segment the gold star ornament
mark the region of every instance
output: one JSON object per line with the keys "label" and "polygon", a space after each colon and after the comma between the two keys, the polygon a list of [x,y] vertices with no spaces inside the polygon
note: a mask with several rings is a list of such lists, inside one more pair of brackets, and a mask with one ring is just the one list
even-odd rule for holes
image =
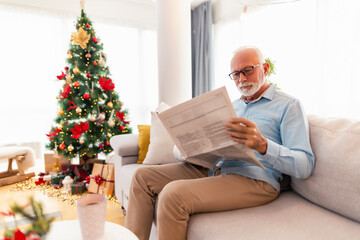
{"label": "gold star ornament", "polygon": [[77,33],[72,33],[72,40],[75,45],[80,45],[81,48],[84,49],[86,48],[86,44],[89,42],[90,38],[90,34],[88,34],[86,30],[85,32],[82,27],[80,27]]}

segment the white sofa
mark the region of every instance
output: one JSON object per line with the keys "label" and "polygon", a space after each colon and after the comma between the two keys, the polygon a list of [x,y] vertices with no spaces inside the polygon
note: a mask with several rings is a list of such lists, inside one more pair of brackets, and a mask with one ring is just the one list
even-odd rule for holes
{"label": "white sofa", "polygon": [[[309,116],[310,137],[312,148],[316,158],[315,168],[311,177],[305,180],[291,178],[291,190],[282,192],[276,200],[266,205],[258,207],[222,212],[194,214],[190,219],[187,239],[191,240],[234,239],[293,239],[360,239],[360,121],[353,121],[349,119],[333,119],[316,116]],[[110,141],[115,153],[115,194],[126,210],[128,203],[128,196],[132,175],[140,167],[146,167],[146,165],[136,163],[138,156],[138,134],[114,136]],[[156,239],[156,230],[154,225],[150,239]]]}

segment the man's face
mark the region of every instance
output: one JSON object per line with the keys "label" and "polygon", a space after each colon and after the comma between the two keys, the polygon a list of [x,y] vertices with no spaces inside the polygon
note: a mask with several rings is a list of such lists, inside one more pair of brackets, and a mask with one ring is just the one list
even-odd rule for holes
{"label": "man's face", "polygon": [[[241,72],[239,79],[235,80],[235,83],[238,89],[243,96],[251,96],[257,93],[265,82],[265,76],[264,71],[262,63],[261,65],[255,68],[253,73],[245,77]],[[252,49],[247,49],[236,54],[233,58],[231,62],[231,72],[244,70],[246,68],[259,64],[260,62],[256,53]]]}

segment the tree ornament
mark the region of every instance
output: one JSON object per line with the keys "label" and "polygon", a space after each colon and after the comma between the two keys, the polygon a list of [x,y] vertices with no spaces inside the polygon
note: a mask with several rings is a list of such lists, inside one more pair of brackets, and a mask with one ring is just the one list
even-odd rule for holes
{"label": "tree ornament", "polygon": [[107,145],[105,146],[109,146],[110,144],[108,140],[105,144]]}
{"label": "tree ornament", "polygon": [[97,62],[94,61],[93,64],[95,66],[97,66]]}
{"label": "tree ornament", "polygon": [[79,143],[82,144],[86,141],[85,140],[84,138],[80,138]]}
{"label": "tree ornament", "polygon": [[67,71],[70,69],[67,67],[64,68],[66,72]]}
{"label": "tree ornament", "polygon": [[76,107],[76,113],[80,114],[82,111],[82,109],[78,107],[77,109]]}
{"label": "tree ornament", "polygon": [[111,133],[107,133],[107,137],[110,138],[112,137],[112,134]]}
{"label": "tree ornament", "polygon": [[115,121],[113,119],[109,119],[108,121],[108,125],[111,127],[115,126]]}
{"label": "tree ornament", "polygon": [[75,87],[79,87],[79,85],[80,85],[78,81],[74,82],[73,86]]}
{"label": "tree ornament", "polygon": [[62,142],[59,146],[60,149],[63,150],[66,148],[66,145],[63,143]]}
{"label": "tree ornament", "polygon": [[124,128],[121,124],[119,127],[119,131],[120,129],[121,131],[125,129]]}
{"label": "tree ornament", "polygon": [[107,105],[109,108],[113,108],[113,103],[112,102],[108,102]]}
{"label": "tree ornament", "polygon": [[70,151],[70,152],[74,150],[74,147],[71,145],[68,146],[68,151]]}
{"label": "tree ornament", "polygon": [[89,53],[88,53],[84,56],[89,59],[90,57],[91,59],[91,54]]}
{"label": "tree ornament", "polygon": [[60,93],[60,99],[65,99],[67,98],[69,93],[70,93],[71,89],[71,88],[68,84],[64,84],[66,85],[63,87],[63,91],[64,92]]}
{"label": "tree ornament", "polygon": [[91,40],[95,43],[99,42],[97,41],[99,40],[95,37],[92,37]]}
{"label": "tree ornament", "polygon": [[98,119],[98,120],[103,121],[105,120],[105,113],[103,112],[99,114]]}
{"label": "tree ornament", "polygon": [[76,66],[73,70],[74,73],[76,74],[80,72],[79,68],[77,67]]}
{"label": "tree ornament", "polygon": [[83,97],[85,99],[89,99],[90,97],[89,93],[85,93]]}
{"label": "tree ornament", "polygon": [[66,78],[66,83],[70,85],[71,83],[72,85],[72,76],[70,75],[69,74]]}
{"label": "tree ornament", "polygon": [[100,143],[99,146],[100,149],[103,149],[104,148],[104,144],[102,143]]}
{"label": "tree ornament", "polygon": [[90,114],[88,118],[90,121],[94,122],[96,119],[96,115],[94,114]]}
{"label": "tree ornament", "polygon": [[59,115],[63,115],[64,114],[64,110],[62,109],[61,108],[58,112]]}
{"label": "tree ornament", "polygon": [[100,66],[104,66],[105,64],[105,62],[101,55],[100,56],[99,61],[98,62]]}
{"label": "tree ornament", "polygon": [[83,31],[85,30],[81,27],[80,27],[77,33],[72,33],[72,40],[75,45],[80,45],[81,48],[84,49],[86,48],[86,44],[88,43],[90,38],[90,34],[87,33],[87,31]]}
{"label": "tree ornament", "polygon": [[89,74],[88,72],[86,75],[87,78],[90,78],[91,76],[90,72]]}
{"label": "tree ornament", "polygon": [[88,28],[91,26],[87,23],[86,26]]}
{"label": "tree ornament", "polygon": [[99,97],[99,102],[105,101],[103,100],[105,99],[100,98]]}
{"label": "tree ornament", "polygon": [[59,124],[57,128],[61,131],[63,130],[63,125],[61,124]]}

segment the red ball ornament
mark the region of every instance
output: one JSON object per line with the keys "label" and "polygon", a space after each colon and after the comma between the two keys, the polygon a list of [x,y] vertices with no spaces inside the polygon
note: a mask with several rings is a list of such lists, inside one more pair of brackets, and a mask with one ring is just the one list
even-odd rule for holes
{"label": "red ball ornament", "polygon": [[111,144],[107,141],[106,144],[108,146]]}
{"label": "red ball ornament", "polygon": [[97,66],[97,62],[93,62],[93,65],[96,66]]}
{"label": "red ball ornament", "polygon": [[121,131],[125,129],[124,128],[121,124],[119,127],[119,131],[120,129]]}
{"label": "red ball ornament", "polygon": [[67,67],[63,68],[66,70],[64,71],[68,71],[69,68]]}
{"label": "red ball ornament", "polygon": [[90,72],[89,74],[88,72],[86,75],[87,78],[90,78],[91,76]]}
{"label": "red ball ornament", "polygon": [[89,99],[90,97],[91,96],[87,93],[85,93],[83,97],[85,98],[83,99]]}
{"label": "red ball ornament", "polygon": [[63,143],[62,142],[59,146],[60,149],[63,150],[66,148],[66,145]]}
{"label": "red ball ornament", "polygon": [[104,144],[102,143],[100,143],[99,146],[99,148],[103,149],[104,148]]}
{"label": "red ball ornament", "polygon": [[86,26],[88,28],[91,26],[87,23]]}
{"label": "red ball ornament", "polygon": [[74,82],[73,85],[75,87],[79,87],[79,82]]}
{"label": "red ball ornament", "polygon": [[88,53],[84,56],[89,59],[90,57],[91,59],[91,54],[89,53]]}
{"label": "red ball ornament", "polygon": [[97,41],[99,40],[95,37],[92,37],[91,40],[95,43],[99,42]]}

